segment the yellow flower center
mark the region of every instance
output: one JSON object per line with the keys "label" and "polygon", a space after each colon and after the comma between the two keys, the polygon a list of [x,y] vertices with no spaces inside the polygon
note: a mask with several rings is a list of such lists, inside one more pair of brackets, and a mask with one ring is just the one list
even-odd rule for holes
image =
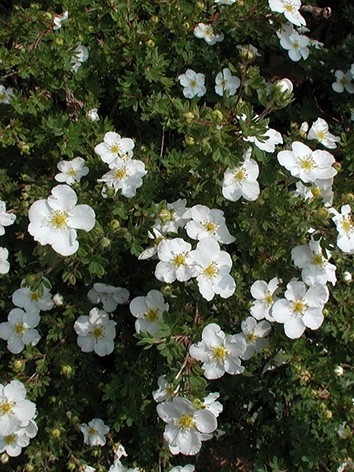
{"label": "yellow flower center", "polygon": [[322,266],[324,261],[323,258],[322,254],[315,254],[312,259],[311,263],[314,265]]}
{"label": "yellow flower center", "polygon": [[217,263],[212,263],[203,270],[203,273],[206,277],[211,278],[218,274],[219,272],[219,270],[216,264]]}
{"label": "yellow flower center", "polygon": [[15,330],[14,328],[15,333],[21,335],[25,332],[25,328],[23,323],[19,323],[15,325]]}
{"label": "yellow flower center", "polygon": [[179,267],[185,265],[186,258],[185,254],[178,254],[173,257],[172,262],[175,266]]}
{"label": "yellow flower center", "polygon": [[115,173],[115,178],[118,180],[120,180],[126,177],[127,176],[127,172],[125,168],[120,168],[122,169],[118,169]]}
{"label": "yellow flower center", "polygon": [[265,297],[264,296],[264,301],[267,305],[271,305],[273,302],[273,298],[271,293],[269,291]]}
{"label": "yellow flower center", "polygon": [[298,314],[296,315],[301,315],[306,307],[302,300],[298,300],[293,302],[292,303],[292,307],[293,313]]}
{"label": "yellow flower center", "polygon": [[62,229],[67,227],[68,214],[65,212],[63,212],[58,210],[56,211],[55,211],[50,221],[52,225],[53,225],[55,229]]}
{"label": "yellow flower center", "polygon": [[326,137],[326,132],[322,130],[318,130],[316,134],[319,140],[324,140]]}
{"label": "yellow flower center", "polygon": [[120,152],[120,146],[118,144],[114,144],[110,149],[113,154],[119,154]]}
{"label": "yellow flower center", "polygon": [[217,225],[211,221],[206,221],[208,222],[203,223],[203,227],[209,232],[213,234],[215,234],[217,229]]}
{"label": "yellow flower center", "polygon": [[321,196],[322,192],[320,188],[321,187],[315,186],[313,187],[311,187],[311,191],[313,195],[313,196],[317,197],[315,196]]}
{"label": "yellow flower center", "polygon": [[183,415],[179,418],[178,422],[178,426],[183,429],[186,430],[188,430],[195,427],[195,422],[192,415]]}
{"label": "yellow flower center", "polygon": [[77,170],[73,169],[75,168],[70,168],[67,173],[69,176],[75,176],[77,174]]}
{"label": "yellow flower center", "polygon": [[1,93],[0,96],[0,101],[7,99],[6,98],[6,94],[5,93]]}
{"label": "yellow flower center", "polygon": [[292,2],[287,2],[284,7],[284,8],[286,12],[292,13],[296,10]]}
{"label": "yellow flower center", "polygon": [[16,437],[14,434],[12,434],[5,437],[5,442],[7,445],[11,445],[11,444],[15,443]]}
{"label": "yellow flower center", "polygon": [[237,182],[240,183],[245,180],[246,176],[246,174],[245,170],[241,167],[237,169],[234,174],[234,177]]}
{"label": "yellow flower center", "polygon": [[104,331],[102,327],[98,326],[96,326],[90,331],[90,335],[96,339],[97,340],[103,337],[104,335]]}
{"label": "yellow flower center", "polygon": [[339,80],[339,83],[343,86],[345,86],[347,84],[347,80],[344,78],[343,78]]}
{"label": "yellow flower center", "polygon": [[299,49],[300,46],[298,41],[294,41],[293,46],[294,49]]}
{"label": "yellow flower center", "polygon": [[217,346],[212,348],[213,354],[213,359],[222,362],[224,362],[226,357],[228,354],[228,352],[224,346]]}
{"label": "yellow flower center", "polygon": [[190,81],[190,86],[192,87],[196,87],[197,86],[197,82],[195,79]]}
{"label": "yellow flower center", "polygon": [[257,339],[258,337],[253,333],[249,333],[248,335],[247,333],[246,339],[248,344],[250,344],[254,343]]}
{"label": "yellow flower center", "polygon": [[222,78],[221,85],[224,89],[227,85],[227,81],[224,79],[223,80]]}
{"label": "yellow flower center", "polygon": [[315,168],[315,163],[312,157],[310,156],[304,157],[301,161],[300,167],[305,170],[308,171],[309,171]]}
{"label": "yellow flower center", "polygon": [[36,301],[40,298],[38,293],[34,291],[35,292],[31,292],[30,297],[30,298],[32,301]]}
{"label": "yellow flower center", "polygon": [[147,321],[152,322],[154,322],[158,320],[158,309],[150,309],[145,313],[144,317]]}
{"label": "yellow flower center", "polygon": [[342,221],[340,223],[341,228],[345,231],[344,232],[348,233],[354,229],[353,224],[353,223],[350,217],[343,217]]}
{"label": "yellow flower center", "polygon": [[167,393],[171,396],[175,395],[174,394],[174,390],[173,385],[169,384],[166,388],[167,389],[165,389]]}
{"label": "yellow flower center", "polygon": [[97,432],[95,428],[91,427],[88,429],[88,434],[91,435],[95,435]]}
{"label": "yellow flower center", "polygon": [[12,408],[12,403],[10,402],[5,402],[0,405],[0,415],[3,415],[7,413],[11,412]]}

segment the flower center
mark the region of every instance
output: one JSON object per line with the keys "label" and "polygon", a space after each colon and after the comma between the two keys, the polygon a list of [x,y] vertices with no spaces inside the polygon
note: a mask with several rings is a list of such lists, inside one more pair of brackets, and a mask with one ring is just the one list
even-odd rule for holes
{"label": "flower center", "polygon": [[5,437],[5,443],[8,445],[13,445],[11,444],[15,443],[16,437],[14,434],[12,434]]}
{"label": "flower center", "polygon": [[91,435],[95,435],[97,432],[95,428],[91,427],[88,429],[88,434]]}
{"label": "flower center", "polygon": [[40,298],[38,293],[36,292],[31,292],[30,295],[30,299],[33,301],[38,301],[39,297]]}
{"label": "flower center", "polygon": [[319,196],[321,196],[321,192],[322,194],[320,187],[316,186],[312,187],[311,186],[311,191],[314,197]]}
{"label": "flower center", "polygon": [[246,340],[248,344],[252,344],[257,340],[257,336],[253,333],[248,333],[246,337]]}
{"label": "flower center", "polygon": [[345,233],[348,233],[354,229],[352,221],[350,217],[343,217],[342,221],[340,223],[341,228],[342,228]]}
{"label": "flower center", "polygon": [[316,131],[318,132],[316,133],[319,140],[324,140],[326,137],[326,132],[322,130],[318,130],[320,131]]}
{"label": "flower center", "polygon": [[266,296],[265,296],[263,300],[264,300],[265,304],[270,305],[273,303],[273,297],[271,293],[269,291]]}
{"label": "flower center", "polygon": [[305,311],[306,306],[301,299],[296,301],[292,302],[292,307],[293,313],[299,315],[303,314],[304,309]]}
{"label": "flower center", "polygon": [[296,10],[293,3],[291,2],[286,2],[284,6],[285,11],[291,13],[295,12]]}
{"label": "flower center", "polygon": [[223,88],[224,89],[225,89],[227,85],[227,81],[224,79],[222,79],[221,84],[221,85]]}
{"label": "flower center", "polygon": [[203,270],[203,273],[206,277],[211,278],[215,276],[219,273],[219,269],[216,263],[214,262],[210,264]]}
{"label": "flower center", "polygon": [[194,79],[190,81],[190,86],[192,87],[196,87],[197,85],[197,81]]}
{"label": "flower center", "polygon": [[314,265],[322,266],[324,261],[323,258],[322,254],[315,254],[312,259],[311,263]]}
{"label": "flower center", "polygon": [[308,171],[309,171],[315,168],[315,163],[312,157],[310,156],[304,157],[306,158],[301,159],[300,167],[305,170]]}
{"label": "flower center", "polygon": [[101,338],[104,337],[104,329],[102,327],[96,326],[90,331],[90,335],[96,339],[96,341]]}
{"label": "flower center", "polygon": [[186,430],[188,430],[195,427],[195,422],[192,415],[182,415],[178,420],[178,426],[183,429]]}
{"label": "flower center", "polygon": [[5,402],[0,405],[0,416],[11,412],[13,406],[11,402]]}
{"label": "flower center", "polygon": [[173,257],[172,262],[175,266],[180,267],[180,266],[184,266],[186,262],[186,255],[182,253],[183,254],[178,254]]}
{"label": "flower center", "polygon": [[169,384],[166,388],[167,389],[165,389],[167,393],[171,396],[175,395],[174,394],[174,390],[173,385]]}
{"label": "flower center", "polygon": [[62,229],[67,227],[68,213],[57,210],[56,210],[51,218],[50,222],[54,227],[56,229]]}
{"label": "flower center", "polygon": [[127,172],[125,168],[120,168],[122,169],[118,169],[115,173],[115,178],[118,180],[120,180],[126,177],[127,176]]}
{"label": "flower center", "polygon": [[0,95],[0,101],[5,100],[6,99],[6,95],[7,94],[3,93],[1,94]]}
{"label": "flower center", "polygon": [[209,37],[213,35],[213,31],[211,27],[207,27],[205,30],[205,34],[208,38]]}
{"label": "flower center", "polygon": [[295,49],[299,49],[300,46],[298,41],[294,41],[293,44],[293,48]]}
{"label": "flower center", "polygon": [[145,314],[144,316],[147,321],[152,322],[156,322],[158,319],[158,309],[149,309]]}
{"label": "flower center", "polygon": [[239,183],[243,182],[246,178],[246,174],[245,170],[241,167],[235,171],[234,176],[235,180]]}
{"label": "flower center", "polygon": [[14,330],[16,334],[21,335],[25,332],[25,328],[23,323],[18,323],[17,325],[16,323]]}
{"label": "flower center", "polygon": [[116,144],[112,145],[110,149],[113,154],[119,154],[120,152],[120,148],[119,144]]}
{"label": "flower center", "polygon": [[75,176],[77,174],[77,170],[76,170],[73,168],[69,168],[68,172],[66,173],[70,176]]}
{"label": "flower center", "polygon": [[213,355],[213,359],[217,361],[224,362],[226,357],[228,354],[228,352],[224,346],[216,346],[212,348]]}
{"label": "flower center", "polygon": [[203,227],[209,232],[213,234],[215,234],[217,229],[217,225],[213,222],[212,221],[208,221],[204,223],[203,222]]}
{"label": "flower center", "polygon": [[339,80],[339,83],[343,86],[344,86],[348,83],[347,82],[345,78],[343,78]]}

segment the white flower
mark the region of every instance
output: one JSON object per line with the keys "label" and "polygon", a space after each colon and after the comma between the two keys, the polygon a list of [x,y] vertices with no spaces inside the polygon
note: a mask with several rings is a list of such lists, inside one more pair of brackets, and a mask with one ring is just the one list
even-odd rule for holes
{"label": "white flower", "polygon": [[224,35],[222,34],[214,34],[213,29],[211,25],[207,25],[203,23],[198,23],[198,24],[194,29],[194,36],[200,39],[204,39],[207,44],[212,45],[216,44],[216,42],[220,42],[224,39]]}
{"label": "white flower", "polygon": [[353,80],[354,78],[354,63],[351,64],[350,72],[352,76]]}
{"label": "white flower", "polygon": [[89,52],[87,48],[83,45],[79,43],[76,48],[73,56],[71,61],[73,64],[71,68],[72,71],[76,73],[80,67],[82,63],[86,61],[87,60],[89,56]]}
{"label": "white flower", "polygon": [[158,378],[158,389],[152,392],[152,395],[155,401],[158,403],[171,400],[175,396],[179,389],[179,385],[175,389],[172,383],[167,382],[166,377],[167,376],[163,375]]}
{"label": "white flower", "polygon": [[11,457],[16,457],[20,455],[22,451],[22,448],[27,447],[29,443],[31,438],[35,437],[38,431],[38,428],[34,420],[30,420],[29,422],[25,422],[23,426],[21,426],[12,433],[4,436],[0,435],[0,453],[5,452]]}
{"label": "white flower", "polygon": [[244,161],[240,166],[232,169],[228,168],[225,173],[224,176],[222,191],[224,197],[231,201],[237,201],[240,197],[244,197],[247,201],[253,201],[258,198],[260,191],[259,185],[256,179],[259,174],[259,167],[255,160],[251,159],[251,147],[243,154]]}
{"label": "white flower", "polygon": [[211,438],[211,434],[217,427],[217,421],[215,416],[210,411],[203,409],[199,410],[195,409],[193,405],[187,398],[176,397],[170,402],[163,402],[157,406],[157,414],[167,423],[164,434],[164,438],[167,442],[173,455],[180,453],[187,455],[194,455],[199,452],[203,441]]}
{"label": "white flower", "polygon": [[7,349],[14,354],[18,354],[23,350],[25,346],[30,344],[34,346],[38,343],[41,337],[37,330],[35,329],[38,325],[40,321],[39,313],[34,311],[26,312],[19,308],[14,308],[9,313],[7,322],[0,323],[0,338],[7,341]]}
{"label": "white flower", "polygon": [[53,30],[56,30],[61,28],[62,24],[62,22],[67,20],[68,18],[68,11],[65,11],[61,16],[59,15],[54,18],[54,23]]}
{"label": "white flower", "polygon": [[158,249],[158,247],[162,240],[165,239],[163,235],[155,228],[154,229],[153,227],[152,232],[148,231],[148,237],[153,240],[154,245],[144,250],[138,257],[139,260],[145,260],[157,255]]}
{"label": "white flower", "polygon": [[218,242],[214,239],[209,237],[199,241],[195,250],[190,252],[188,259],[195,268],[199,291],[204,298],[209,301],[213,299],[215,294],[219,295],[223,298],[228,298],[232,296],[236,288],[236,284],[230,273],[232,265],[232,260],[229,254],[225,251],[221,251]]}
{"label": "white flower", "polygon": [[93,446],[104,446],[106,443],[106,438],[105,436],[110,430],[109,426],[105,425],[102,419],[94,418],[87,424],[84,423],[80,425],[80,429],[84,436],[84,443]]}
{"label": "white flower", "polygon": [[95,212],[89,205],[76,205],[77,201],[77,196],[74,190],[68,185],[58,185],[51,190],[52,195],[46,200],[40,200],[33,203],[29,210],[29,217],[30,223],[28,227],[29,232],[41,245],[50,244],[55,251],[64,256],[68,256],[73,254],[78,250],[79,246],[76,229],[82,229],[89,232],[95,225]]}
{"label": "white flower", "polygon": [[335,176],[338,172],[331,166],[335,161],[334,156],[327,151],[316,150],[312,151],[308,146],[298,141],[292,142],[292,151],[280,151],[277,157],[280,164],[290,171],[291,175],[299,178],[306,183],[318,180],[328,179]]}
{"label": "white flower", "polygon": [[123,304],[127,303],[130,295],[128,290],[120,287],[116,287],[102,283],[95,283],[89,291],[87,295],[90,301],[95,304],[102,303],[104,309],[107,313],[111,313],[116,309],[118,304]]}
{"label": "white flower", "polygon": [[205,82],[205,75],[201,73],[197,73],[189,68],[185,74],[178,75],[178,79],[180,83],[184,88],[183,90],[183,94],[185,97],[190,99],[196,96],[199,97],[203,96],[206,92],[206,88],[204,84]]}
{"label": "white flower", "polygon": [[87,113],[87,117],[88,117],[90,121],[95,122],[99,120],[100,120],[100,118],[97,112],[98,112],[98,109],[96,108],[92,108],[94,109],[90,109]]}
{"label": "white flower", "polygon": [[349,205],[342,205],[340,213],[333,208],[330,208],[330,212],[334,214],[332,219],[336,226],[338,232],[337,241],[337,246],[345,253],[354,254],[354,224],[352,218],[352,214],[351,209]]}
{"label": "white flower", "polygon": [[219,415],[223,410],[223,405],[218,401],[217,400],[220,396],[219,392],[214,392],[209,394],[205,397],[201,403],[200,408],[203,408],[210,411],[214,414],[215,417],[218,417]]}
{"label": "white flower", "polygon": [[195,470],[195,466],[190,464],[188,464],[184,466],[176,466],[171,469],[170,472],[194,472]]}
{"label": "white flower", "polygon": [[301,276],[303,281],[309,286],[311,286],[317,283],[325,285],[327,282],[331,282],[334,286],[336,283],[336,266],[328,262],[330,254],[327,250],[327,257],[324,256],[320,243],[320,241],[315,241],[312,237],[308,245],[300,245],[292,249],[291,256],[294,264],[302,270]]}
{"label": "white flower", "polygon": [[61,294],[57,293],[53,296],[53,301],[54,305],[58,306],[62,306],[64,302],[64,298]]}
{"label": "white flower", "polygon": [[233,76],[231,72],[228,68],[224,68],[222,71],[217,74],[215,81],[215,91],[218,95],[223,96],[225,92],[228,92],[229,96],[235,95],[237,90],[240,86],[241,83],[239,77]]}
{"label": "white flower", "polygon": [[188,259],[188,255],[191,250],[191,245],[180,238],[175,238],[170,240],[162,240],[158,247],[158,256],[160,260],[155,269],[155,275],[158,280],[168,283],[171,283],[176,280],[183,282],[188,280],[196,275],[196,271],[194,267],[192,267],[191,263]]}
{"label": "white flower", "polygon": [[5,88],[4,86],[0,85],[0,103],[5,104],[10,104],[11,100],[14,95],[13,90],[12,88]]}
{"label": "white flower", "polygon": [[332,83],[332,88],[335,92],[339,93],[343,93],[345,89],[348,93],[353,94],[354,92],[354,83],[352,83],[352,75],[350,71],[345,72],[345,73],[340,70],[336,70],[338,71],[335,71],[336,82]]}
{"label": "white flower", "polygon": [[342,279],[344,282],[348,284],[352,282],[353,278],[352,273],[351,273],[348,271],[344,271],[342,275]]}
{"label": "white flower", "polygon": [[293,92],[293,84],[290,79],[285,78],[276,82],[276,86],[282,93],[286,92],[290,94],[291,93]]}
{"label": "white flower", "polygon": [[274,129],[270,128],[261,137],[249,136],[244,138],[245,141],[253,143],[260,149],[266,152],[273,153],[277,144],[283,144],[283,139],[280,133]]}
{"label": "white flower", "polygon": [[17,289],[12,296],[12,301],[15,306],[22,308],[26,311],[33,311],[38,313],[40,311],[47,311],[52,309],[54,304],[52,299],[52,295],[49,290],[46,286],[42,284],[41,291],[37,290],[32,290],[26,286],[26,282],[24,278],[21,283],[21,288]]}
{"label": "white flower", "polygon": [[268,345],[268,340],[263,338],[269,334],[271,330],[271,326],[269,322],[264,320],[258,323],[253,317],[249,317],[241,323],[241,327],[242,333],[240,333],[247,345],[246,350],[242,355],[241,358],[245,360],[249,360],[256,352],[258,352]]}
{"label": "white flower", "polygon": [[340,137],[334,135],[329,132],[329,127],[326,121],[319,117],[312,125],[307,135],[307,139],[313,139],[319,141],[325,148],[333,149],[337,147],[336,142],[340,142]]}
{"label": "white flower", "polygon": [[241,52],[248,53],[249,57],[253,57],[260,56],[262,55],[259,53],[257,48],[251,44],[246,44],[244,45],[238,45],[236,46]]}
{"label": "white flower", "polygon": [[4,235],[5,231],[4,227],[6,227],[12,225],[16,219],[16,215],[15,214],[6,212],[6,204],[5,202],[0,200],[0,236]]}
{"label": "white flower", "polygon": [[0,274],[5,274],[9,272],[10,268],[10,264],[7,259],[8,259],[8,257],[9,253],[7,249],[3,247],[0,247]]}
{"label": "white flower", "polygon": [[190,348],[190,354],[193,358],[203,362],[202,368],[203,368],[205,377],[210,380],[219,378],[223,376],[225,372],[234,375],[242,373],[245,369],[241,364],[241,357],[244,353],[246,349],[246,341],[239,335],[225,335],[218,324],[212,323],[204,328],[202,334],[202,341],[196,344],[192,344]]}
{"label": "white flower", "polygon": [[185,226],[186,231],[189,237],[193,239],[200,240],[210,237],[224,244],[229,244],[235,241],[235,239],[229,232],[226,226],[224,215],[224,212],[218,209],[210,209],[206,206],[202,205],[195,205],[194,207],[190,208],[187,214],[191,219]]}
{"label": "white flower", "polygon": [[56,165],[60,173],[55,175],[55,179],[59,182],[64,183],[71,185],[75,182],[79,182],[83,176],[87,175],[89,171],[89,168],[85,166],[86,162],[83,158],[77,157],[70,161],[64,161],[66,160],[61,161]]}
{"label": "white flower", "polygon": [[335,375],[338,376],[342,376],[344,374],[344,370],[342,366],[338,365],[334,370]]}
{"label": "white flower", "polygon": [[89,316],[80,316],[73,326],[78,336],[77,343],[83,352],[89,352],[93,351],[100,356],[104,356],[112,353],[114,349],[114,339],[116,335],[116,329],[115,331],[116,322],[110,320],[108,315],[105,311],[94,308],[89,312]]}
{"label": "white flower", "polygon": [[164,234],[172,232],[173,233],[177,233],[179,228],[184,226],[188,222],[190,218],[188,215],[188,210],[186,207],[187,199],[179,199],[172,203],[167,203],[166,208],[164,208],[158,213],[156,221],[153,228]]}
{"label": "white flower", "polygon": [[284,49],[288,50],[288,54],[291,60],[297,62],[302,58],[306,60],[309,54],[309,48],[307,47],[309,44],[309,40],[307,36],[303,35],[299,35],[299,33],[294,30],[289,36],[285,33],[280,34],[280,44]]}
{"label": "white flower", "polygon": [[325,44],[317,40],[311,38],[307,38],[309,39],[309,46],[312,47],[313,47],[318,50],[323,48]]}
{"label": "white flower", "polygon": [[0,383],[0,436],[7,436],[12,434],[25,424],[33,420],[36,414],[36,405],[32,402],[26,399],[26,388],[19,380],[14,380],[5,386]]}
{"label": "white flower", "polygon": [[250,309],[251,314],[256,320],[260,320],[265,318],[269,321],[274,321],[272,315],[272,307],[277,298],[276,299],[276,294],[278,290],[279,280],[276,276],[268,283],[262,280],[258,280],[253,283],[250,289],[252,297],[257,300],[253,303]]}
{"label": "white flower", "polygon": [[124,163],[120,164],[113,168],[100,179],[98,179],[98,182],[105,182],[107,186],[115,188],[115,194],[120,188],[122,194],[128,198],[135,197],[137,188],[141,187],[143,183],[142,177],[147,174],[144,163],[138,160],[131,159]]}
{"label": "white flower", "polygon": [[329,206],[332,205],[334,194],[332,188],[333,182],[333,178],[328,179],[319,179],[314,181],[310,186],[306,186],[301,182],[296,182],[296,191],[294,192],[294,196],[299,196],[305,200],[311,200],[317,197],[322,197],[322,200],[325,206]]}
{"label": "white flower", "polygon": [[94,467],[88,466],[86,465],[83,470],[82,472],[95,472],[96,469]]}
{"label": "white flower", "polygon": [[272,11],[284,14],[285,18],[293,24],[299,26],[307,24],[305,20],[298,11],[301,6],[301,0],[268,0],[270,7]]}
{"label": "white flower", "polygon": [[133,157],[133,149],[135,145],[133,140],[130,138],[122,138],[118,133],[114,132],[107,132],[104,137],[104,142],[101,143],[95,146],[95,152],[101,157],[102,161],[108,164],[111,169],[115,167],[124,163],[129,160]]}
{"label": "white flower", "polygon": [[274,320],[280,323],[284,323],[284,329],[285,333],[289,338],[294,339],[299,338],[303,333],[307,327],[313,330],[319,329],[324,319],[322,311],[325,303],[327,302],[329,295],[327,287],[321,284],[315,284],[307,290],[306,285],[302,282],[290,281],[285,292],[285,299],[279,299],[274,304],[272,313]]}
{"label": "white flower", "polygon": [[150,290],[146,297],[140,296],[133,299],[130,303],[129,308],[133,316],[137,318],[135,325],[136,333],[145,332],[155,336],[160,327],[160,322],[162,322],[162,314],[169,310],[169,305],[165,301],[162,293],[156,290]]}
{"label": "white flower", "polygon": [[218,4],[231,5],[237,1],[235,0],[214,0],[214,3]]}

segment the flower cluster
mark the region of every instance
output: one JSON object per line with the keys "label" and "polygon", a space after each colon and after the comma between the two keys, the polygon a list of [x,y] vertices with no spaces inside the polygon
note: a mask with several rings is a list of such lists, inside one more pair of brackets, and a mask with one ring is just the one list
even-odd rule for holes
{"label": "flower cluster", "polygon": [[110,171],[103,176],[98,182],[105,182],[108,187],[113,187],[116,193],[120,188],[123,196],[130,198],[136,195],[136,189],[140,187],[143,183],[142,179],[147,173],[143,162],[132,158],[133,156],[134,141],[130,138],[123,138],[118,134],[114,132],[107,132],[104,137],[104,142],[99,144],[95,148],[95,152],[101,157],[102,161],[109,165]]}
{"label": "flower cluster", "polygon": [[[197,73],[191,69],[188,69],[185,73],[178,76],[178,80],[183,87],[183,95],[187,98],[191,99],[195,97],[201,97],[206,94],[205,79],[205,75],[201,73]],[[220,96],[228,95],[229,96],[235,95],[237,90],[240,86],[241,83],[239,78],[232,75],[230,69],[225,68],[220,72],[218,73],[215,79],[215,92]]]}
{"label": "flower cluster", "polygon": [[22,448],[27,447],[31,439],[36,436],[38,429],[35,421],[36,413],[36,405],[32,402],[26,399],[26,388],[19,380],[14,380],[4,386],[0,383],[0,453],[5,452],[10,456],[15,457],[21,454]]}

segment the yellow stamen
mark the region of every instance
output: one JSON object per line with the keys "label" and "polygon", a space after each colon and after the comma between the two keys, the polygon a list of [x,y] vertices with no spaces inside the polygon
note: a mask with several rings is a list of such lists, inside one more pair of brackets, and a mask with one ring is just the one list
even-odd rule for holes
{"label": "yellow stamen", "polygon": [[67,173],[67,174],[71,176],[75,176],[77,174],[77,170],[76,170],[72,168],[70,168]]}
{"label": "yellow stamen", "polygon": [[25,332],[25,328],[23,323],[17,323],[19,324],[15,325],[15,330],[14,328],[15,333],[21,335]]}
{"label": "yellow stamen", "polygon": [[292,307],[293,313],[298,314],[296,315],[301,315],[306,307],[302,300],[298,300],[294,302],[292,302]]}
{"label": "yellow stamen", "polygon": [[97,340],[103,337],[104,335],[104,331],[102,327],[96,326],[90,331],[90,335],[96,339]]}
{"label": "yellow stamen", "polygon": [[253,333],[249,333],[246,337],[248,345],[249,344],[250,344],[254,343],[257,339],[258,337]]}
{"label": "yellow stamen", "polygon": [[268,294],[264,297],[264,301],[267,305],[271,305],[273,302],[273,298],[271,293],[269,291]]}
{"label": "yellow stamen", "polygon": [[239,183],[240,183],[245,180],[246,176],[246,174],[245,170],[241,167],[242,168],[239,168],[235,171],[234,176],[235,180]]}
{"label": "yellow stamen", "polygon": [[213,234],[215,234],[215,233],[217,229],[217,225],[211,221],[206,221],[208,222],[203,223],[203,227],[209,232]]}
{"label": "yellow stamen", "polygon": [[12,404],[9,402],[4,402],[4,403],[0,405],[0,416],[5,414],[11,411],[12,409]]}
{"label": "yellow stamen", "polygon": [[55,211],[50,221],[53,226],[57,229],[61,229],[66,228],[67,224],[68,216],[67,212]]}
{"label": "yellow stamen", "polygon": [[10,445],[14,443],[16,439],[16,436],[14,434],[10,434],[12,435],[9,435],[5,437],[5,441],[7,445]]}
{"label": "yellow stamen", "polygon": [[203,271],[203,274],[208,277],[211,278],[218,274],[219,270],[216,264],[215,263],[211,263],[210,265],[206,267]]}
{"label": "yellow stamen", "polygon": [[213,355],[213,359],[219,361],[224,362],[226,357],[229,354],[224,346],[217,346],[213,348],[212,347]]}
{"label": "yellow stamen", "polygon": [[315,167],[315,163],[313,159],[309,156],[308,156],[301,160],[300,168],[304,169],[308,171],[311,170]]}
{"label": "yellow stamen", "polygon": [[154,322],[158,320],[158,309],[150,309],[145,313],[144,317],[147,321],[152,322]]}
{"label": "yellow stamen", "polygon": [[124,168],[122,168],[118,170],[115,173],[115,177],[116,179],[120,180],[126,177],[127,175],[126,169]]}
{"label": "yellow stamen", "polygon": [[312,259],[311,263],[314,265],[322,266],[324,261],[323,258],[322,254],[315,254]]}
{"label": "yellow stamen", "polygon": [[192,415],[183,415],[179,418],[178,422],[178,426],[183,429],[186,430],[188,430],[195,427],[195,422]]}
{"label": "yellow stamen", "polygon": [[342,222],[341,220],[340,225],[344,231],[344,232],[348,233],[354,229],[353,223],[350,217],[343,217]]}
{"label": "yellow stamen", "polygon": [[96,428],[90,427],[88,431],[89,436],[90,435],[93,435],[97,433],[98,432],[94,429]]}
{"label": "yellow stamen", "polygon": [[114,144],[110,149],[112,153],[117,154],[121,153],[120,152],[120,146],[118,144]]}
{"label": "yellow stamen", "polygon": [[186,258],[185,254],[179,254],[175,256],[174,256],[172,260],[172,262],[175,266],[179,267],[185,265]]}

